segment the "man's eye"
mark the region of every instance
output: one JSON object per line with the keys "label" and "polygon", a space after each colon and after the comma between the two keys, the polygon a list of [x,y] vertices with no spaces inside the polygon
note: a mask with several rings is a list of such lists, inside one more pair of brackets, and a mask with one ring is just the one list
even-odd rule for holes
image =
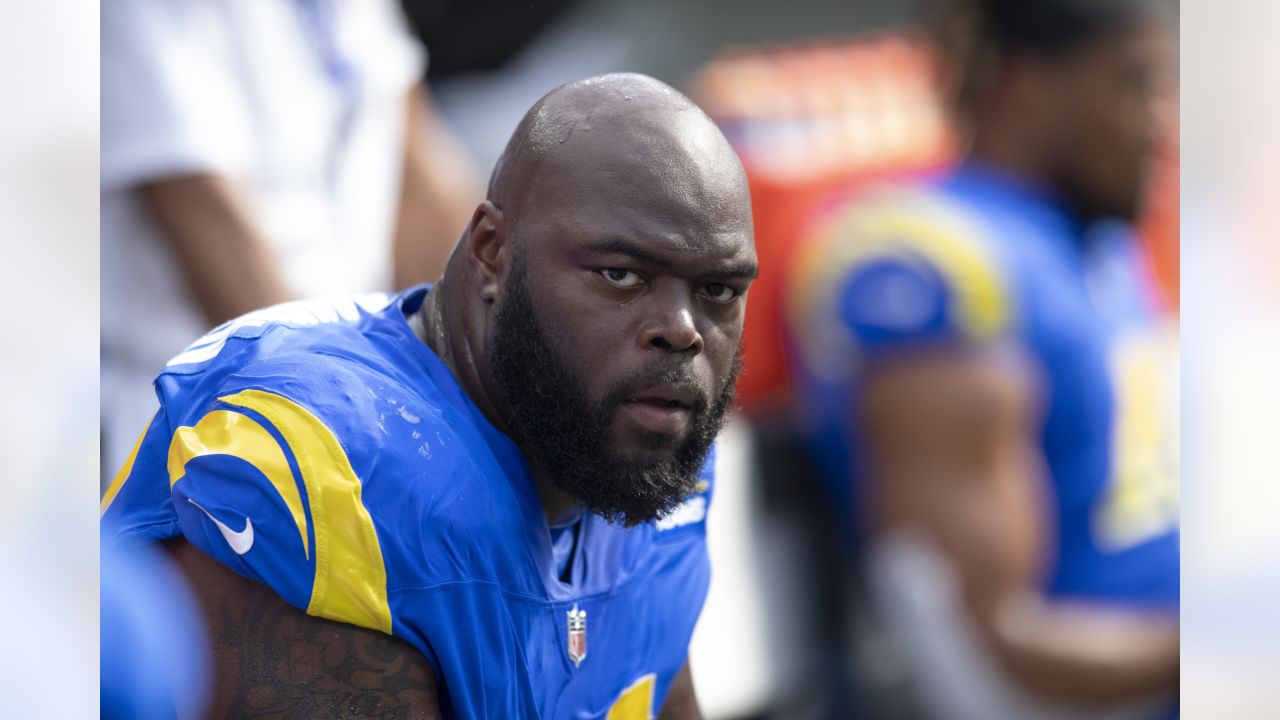
{"label": "man's eye", "polygon": [[722,284],[714,283],[706,285],[705,290],[708,297],[713,301],[719,303],[726,304],[732,301],[738,297],[740,293],[735,288]]}
{"label": "man's eye", "polygon": [[601,275],[610,283],[619,288],[628,289],[636,287],[641,283],[641,279],[639,275],[632,271],[620,269],[607,269],[601,271]]}

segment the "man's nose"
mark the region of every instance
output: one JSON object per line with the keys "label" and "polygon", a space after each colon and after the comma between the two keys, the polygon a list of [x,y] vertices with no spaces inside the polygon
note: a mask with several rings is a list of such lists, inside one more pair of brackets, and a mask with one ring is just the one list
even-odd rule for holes
{"label": "man's nose", "polygon": [[683,284],[672,283],[651,294],[652,303],[649,315],[645,318],[640,337],[640,345],[646,349],[655,349],[675,353],[687,353],[695,355],[703,351],[704,341],[695,322],[693,304],[695,300],[687,287],[678,287]]}

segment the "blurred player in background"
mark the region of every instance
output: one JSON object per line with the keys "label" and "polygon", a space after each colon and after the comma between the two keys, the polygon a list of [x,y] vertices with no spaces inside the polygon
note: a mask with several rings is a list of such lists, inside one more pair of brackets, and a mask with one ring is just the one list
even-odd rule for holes
{"label": "blurred player in background", "polygon": [[1138,0],[947,0],[938,10],[937,25],[958,113],[971,142],[964,162],[938,182],[868,195],[834,213],[817,229],[792,270],[787,307],[804,409],[824,471],[852,485],[863,560],[881,618],[902,644],[926,714],[940,718],[1142,718],[1174,715],[1179,674],[1176,383],[1162,354],[1160,314],[1126,226],[1137,215],[1156,141],[1158,105],[1168,77],[1171,39],[1158,5]]}
{"label": "blurred player in background", "polygon": [[747,290],[756,272],[748,187],[739,161],[715,125],[687,97],[644,75],[595,77],[555,89],[536,104],[517,128],[441,280],[399,294],[289,303],[249,314],[207,336],[173,359],[155,382],[163,405],[103,499],[107,545],[169,541],[207,606],[217,661],[216,714],[281,713],[320,718],[397,711],[411,717],[647,719],[700,717],[687,664],[688,643],[709,585],[704,522],[714,487],[709,452],[734,395]]}
{"label": "blurred player in background", "polygon": [[437,118],[421,85],[426,57],[392,1],[340,2],[333,0],[121,0],[103,8],[101,30],[102,415],[104,479],[120,467],[137,431],[156,408],[149,382],[169,358],[206,330],[242,313],[292,298],[400,288],[437,277],[455,238],[451,229],[464,224],[482,193],[471,168]]}

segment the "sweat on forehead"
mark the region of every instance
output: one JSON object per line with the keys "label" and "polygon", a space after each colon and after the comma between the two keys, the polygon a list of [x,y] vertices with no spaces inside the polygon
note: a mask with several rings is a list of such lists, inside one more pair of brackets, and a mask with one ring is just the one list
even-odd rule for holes
{"label": "sweat on forehead", "polygon": [[678,91],[650,77],[638,74],[620,73],[589,78],[556,88],[537,102],[526,115],[512,141],[519,140],[536,155],[551,152],[582,124],[591,122],[606,123],[622,117],[689,111],[697,111],[696,106]]}
{"label": "sweat on forehead", "polygon": [[505,211],[512,212],[536,182],[549,159],[564,160],[553,164],[575,166],[639,155],[666,157],[694,154],[731,162],[734,171],[741,172],[735,158],[713,122],[685,96],[658,80],[640,74],[622,73],[593,77],[558,87],[539,100],[522,119],[493,171],[489,187],[489,198]]}

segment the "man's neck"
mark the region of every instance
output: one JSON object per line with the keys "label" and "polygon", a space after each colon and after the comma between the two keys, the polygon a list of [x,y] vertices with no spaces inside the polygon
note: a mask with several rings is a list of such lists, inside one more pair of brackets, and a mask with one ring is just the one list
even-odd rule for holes
{"label": "man's neck", "polygon": [[559,488],[545,472],[535,469],[533,475],[545,517],[549,525],[562,524],[582,512],[582,504],[575,498]]}
{"label": "man's neck", "polygon": [[[484,310],[467,309],[462,312],[452,312],[454,307],[466,307],[465,301],[454,304],[446,276],[431,288],[411,324],[415,332],[442,361],[467,394],[494,427],[520,444],[499,409],[500,405],[493,400],[497,395],[483,370],[485,354],[476,350],[484,343],[479,317],[467,317],[466,312],[480,312]],[[545,517],[549,524],[560,522],[580,511],[580,502],[558,487],[548,475],[530,463]],[[529,457],[522,446],[522,454]]]}
{"label": "man's neck", "polygon": [[967,159],[1001,171],[1011,176],[1023,179],[1033,184],[1039,185],[1046,182],[1043,164],[1035,154],[1027,150],[1022,144],[1012,140],[1003,134],[993,133],[977,133]]}
{"label": "man's neck", "polygon": [[1063,191],[1063,187],[1049,179],[1053,176],[1044,160],[1024,144],[989,132],[985,137],[979,134],[966,158],[971,162],[994,171],[1005,178],[1024,195],[1049,204],[1064,214],[1070,227],[1070,233],[1083,243],[1086,229],[1096,217]]}
{"label": "man's neck", "polygon": [[510,430],[500,412],[482,372],[482,355],[475,350],[482,345],[482,338],[477,337],[481,332],[475,318],[466,316],[477,311],[451,297],[452,288],[447,276],[434,285],[418,310],[415,330],[423,341],[442,361],[466,393],[491,423],[509,436]]}

